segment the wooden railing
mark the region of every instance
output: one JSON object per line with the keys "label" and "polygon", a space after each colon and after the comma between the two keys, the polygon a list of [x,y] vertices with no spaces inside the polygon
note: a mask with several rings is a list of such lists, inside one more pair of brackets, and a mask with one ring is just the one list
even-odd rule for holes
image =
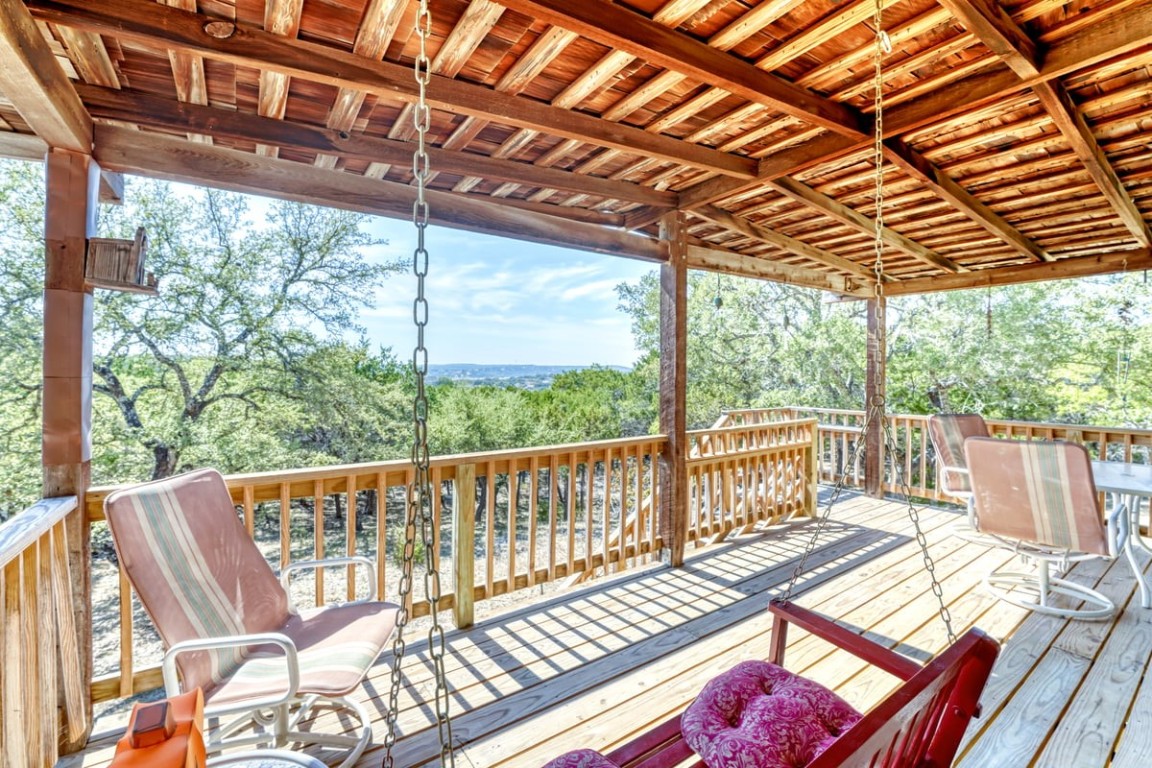
{"label": "wooden railing", "polygon": [[816,508],[816,447],[817,423],[815,419],[757,422],[712,428],[688,433],[688,539],[700,544],[720,541],[735,529],[745,530],[762,521],[776,522],[798,515],[814,516]]}
{"label": "wooden railing", "polygon": [[88,706],[73,601],[66,518],[77,509],[77,499],[71,496],[43,500],[0,526],[0,604],[3,618],[0,627],[0,751],[5,766],[53,766],[59,757],[61,743],[75,743],[88,732]]}
{"label": "wooden railing", "polygon": [[[579,574],[617,572],[647,561],[662,547],[653,511],[658,508],[657,458],[666,440],[662,435],[620,440],[435,458],[431,460],[436,543],[431,554],[438,567],[442,557],[452,557],[452,568],[441,569],[443,583],[441,607],[453,610],[458,626],[472,624],[473,603]],[[386,599],[396,599],[407,487],[413,478],[410,461],[398,461],[229,476],[227,482],[248,530],[274,566],[304,559],[351,554],[366,555],[377,561],[377,580]],[[107,663],[92,687],[94,701],[130,695],[159,685],[159,671],[154,658],[142,664],[136,645],[145,617],[135,608],[126,577],[121,570],[116,592],[119,640],[118,669]],[[331,598],[357,595],[355,572],[341,571],[305,580],[295,598],[320,604]],[[103,527],[103,500],[113,488],[93,488],[86,497],[89,521]],[[421,578],[413,579],[412,617],[428,614]],[[428,554],[418,545],[417,558]]]}
{"label": "wooden railing", "polygon": [[[863,451],[857,452],[865,419],[864,411],[793,407],[728,411],[726,424],[770,424],[808,415],[819,420],[819,435],[816,449],[819,479],[832,483],[842,474],[846,485],[859,487],[863,485]],[[1140,463],[1152,463],[1152,430],[1125,428],[1011,421],[988,419],[989,435],[1018,439],[1066,440],[1083,444],[1094,459],[1119,460]],[[883,489],[887,492],[904,493],[904,482],[912,496],[931,500],[954,501],[937,488],[934,453],[927,431],[927,415],[896,414],[887,416],[895,450],[895,463],[886,458]]]}

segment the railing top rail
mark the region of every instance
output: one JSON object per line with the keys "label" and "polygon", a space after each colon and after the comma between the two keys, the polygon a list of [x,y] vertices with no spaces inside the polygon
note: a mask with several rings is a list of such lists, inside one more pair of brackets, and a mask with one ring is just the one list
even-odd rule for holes
{"label": "railing top rail", "polygon": [[76,496],[65,496],[40,500],[23,512],[16,515],[0,526],[0,569],[5,566],[35,542],[77,507],[78,501]]}
{"label": "railing top rail", "polygon": [[685,434],[689,437],[700,436],[708,436],[720,434],[745,432],[750,430],[763,429],[775,429],[793,426],[812,426],[817,424],[817,420],[813,418],[801,418],[754,424],[744,424],[720,427],[713,427],[689,431]]}
{"label": "railing top rail", "polygon": [[[439,456],[430,458],[430,467],[444,467],[471,464],[483,464],[489,461],[512,461],[550,454],[584,453],[656,443],[664,443],[667,439],[666,435],[659,434],[627,438],[504,450]],[[289,469],[227,475],[225,479],[229,487],[290,483],[295,481],[345,478],[351,475],[365,475],[401,471],[412,464],[409,458],[388,461]],[[98,497],[106,495],[119,486],[96,486],[88,490],[89,494]]]}

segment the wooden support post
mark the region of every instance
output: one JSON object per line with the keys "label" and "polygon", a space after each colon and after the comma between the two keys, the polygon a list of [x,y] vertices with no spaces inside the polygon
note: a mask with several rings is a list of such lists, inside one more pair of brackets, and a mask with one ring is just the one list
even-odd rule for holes
{"label": "wooden support post", "polygon": [[[100,185],[100,168],[89,155],[53,148],[46,156],[46,258],[44,314],[42,459],[44,498],[76,494],[79,508],[66,519],[73,616],[76,633],[75,645],[62,643],[61,648],[73,648],[79,652],[84,714],[83,735],[77,739],[75,723],[61,735],[61,751],[68,753],[84,747],[91,725],[92,635],[90,573],[90,530],[85,512],[84,494],[90,484],[93,296],[84,279],[86,239],[96,234],[97,197]],[[75,712],[75,705],[64,711]]]}
{"label": "wooden support post", "polygon": [[474,464],[457,465],[453,491],[453,558],[455,598],[453,608],[454,621],[457,628],[468,628],[474,623],[474,579],[475,573],[474,550],[476,501],[476,469]]}
{"label": "wooden support post", "polygon": [[664,545],[663,561],[675,567],[682,566],[687,538],[686,394],[687,280],[687,235],[683,212],[665,214],[660,223],[660,236],[668,245],[669,259],[661,267],[660,324],[660,429],[667,438],[666,448],[660,455],[660,486],[659,529]]}
{"label": "wooden support post", "polygon": [[[867,300],[867,322],[865,402],[866,411],[871,411],[877,403],[883,404],[886,390],[886,300],[881,296]],[[886,408],[881,407],[874,412],[867,433],[862,437],[865,441],[865,475],[864,482],[866,494],[875,498],[882,498],[884,493],[883,473],[884,467],[884,446],[883,435],[884,425],[881,420],[886,414]]]}

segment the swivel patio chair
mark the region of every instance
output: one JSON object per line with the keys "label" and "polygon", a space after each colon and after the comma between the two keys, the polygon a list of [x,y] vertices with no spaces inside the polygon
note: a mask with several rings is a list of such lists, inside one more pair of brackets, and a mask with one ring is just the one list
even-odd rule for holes
{"label": "swivel patio chair", "polygon": [[[395,628],[398,606],[375,600],[374,567],[366,558],[340,558],[291,564],[278,579],[239,519],[224,479],[215,470],[201,470],[115,492],[105,501],[105,513],[121,563],[164,642],[163,682],[169,696],[197,687],[204,690],[210,754],[234,746],[306,744],[349,752],[341,766],[352,765],[372,740],[368,714],[360,704],[347,698],[361,683]],[[292,570],[352,564],[367,565],[370,596],[367,600],[297,611],[291,603],[286,583]],[[355,734],[313,732],[314,717],[328,711],[338,715],[326,721],[347,724],[349,716],[357,722]]]}
{"label": "swivel patio chair", "polygon": [[965,440],[971,437],[987,437],[989,433],[984,419],[979,414],[939,414],[928,417],[928,433],[936,455],[937,482],[944,493],[965,503],[968,511],[967,521],[956,526],[955,532],[964,538],[976,540],[975,519],[970,480],[963,448]]}
{"label": "swivel patio chair", "polygon": [[[997,545],[1020,554],[1028,568],[1016,571],[1003,569],[986,576],[985,583],[998,598],[1036,612],[1071,618],[1097,620],[1108,618],[1115,612],[1115,604],[1102,593],[1069,580],[1054,577],[1050,571],[1055,564],[1062,572],[1078,561],[1109,557],[1108,536],[1100,507],[1089,455],[1082,446],[1065,442],[1020,441],[975,437],[965,440],[964,447],[971,483],[978,531],[992,536]],[[1054,595],[1066,598],[1063,604],[1053,600]]]}

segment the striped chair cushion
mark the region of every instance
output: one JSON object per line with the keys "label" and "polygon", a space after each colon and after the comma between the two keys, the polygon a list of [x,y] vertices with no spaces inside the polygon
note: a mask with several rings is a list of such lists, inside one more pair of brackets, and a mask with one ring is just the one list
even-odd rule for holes
{"label": "striped chair cushion", "polygon": [[966,438],[978,436],[983,437],[988,436],[987,426],[983,418],[977,414],[940,414],[931,416],[928,421],[928,431],[937,456],[937,467],[943,482],[952,493],[971,493],[971,484],[967,473],[954,470],[967,468],[963,447]]}
{"label": "striped chair cushion", "polygon": [[[242,525],[223,478],[213,470],[201,470],[112,493],[104,505],[119,557],[166,646],[190,639],[267,632],[286,634],[297,646],[301,674],[299,693],[345,696],[357,686],[394,630],[397,605],[381,602],[357,603],[291,613],[286,593],[268,563]],[[202,687],[208,704],[223,705],[252,697],[282,693],[286,687],[285,663],[279,649],[260,648],[186,653],[177,658],[183,688]]]}
{"label": "striped chair cushion", "polygon": [[1082,446],[1065,442],[1018,441],[987,438],[971,438],[964,445],[972,481],[979,530],[1006,538],[1074,552],[1107,555],[1108,551],[1105,529],[1088,453]]}
{"label": "striped chair cushion", "polygon": [[[115,492],[105,501],[105,511],[120,560],[140,598],[167,647],[184,640],[280,630],[289,620],[288,599],[275,575],[241,523],[221,474],[213,470],[201,470]],[[243,660],[239,649],[181,654],[177,664],[186,690],[197,685],[207,691],[233,674]]]}

